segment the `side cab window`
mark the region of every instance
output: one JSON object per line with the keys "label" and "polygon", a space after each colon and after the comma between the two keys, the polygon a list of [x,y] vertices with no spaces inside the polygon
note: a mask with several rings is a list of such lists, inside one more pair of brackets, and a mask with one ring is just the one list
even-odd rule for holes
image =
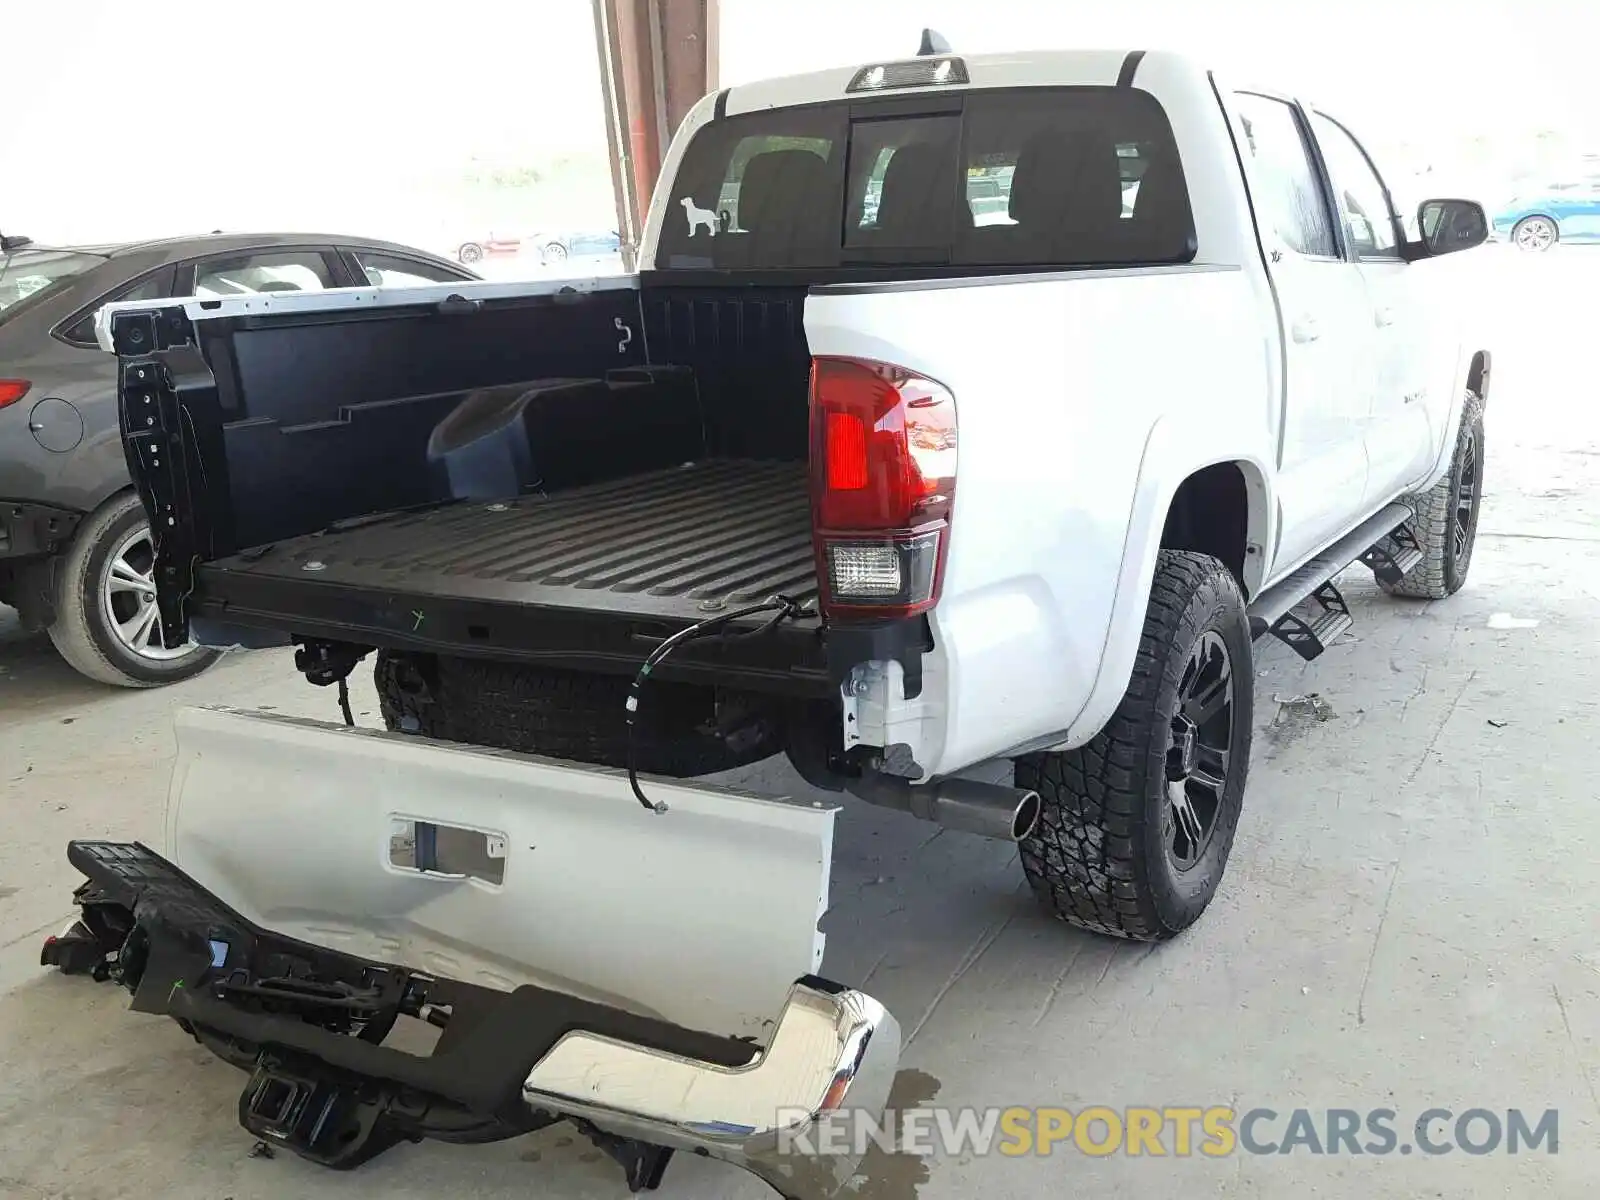
{"label": "side cab window", "polygon": [[1284,248],[1300,257],[1318,260],[1333,260],[1339,257],[1335,228],[1299,114],[1293,106],[1279,99],[1251,93],[1240,93],[1235,96],[1244,143],[1239,149],[1250,159],[1259,194],[1253,195],[1258,223],[1277,238]]}
{"label": "side cab window", "polygon": [[221,298],[271,292],[316,292],[337,286],[332,265],[332,255],[320,249],[275,248],[253,251],[242,251],[198,260],[193,266],[192,294],[203,299]]}
{"label": "side cab window", "polygon": [[1400,258],[1401,230],[1388,189],[1366,151],[1344,126],[1321,112],[1312,116],[1313,127],[1334,186],[1335,200],[1351,246],[1360,261],[1386,261]]}
{"label": "side cab window", "polygon": [[348,251],[369,284],[376,287],[417,287],[435,283],[465,281],[473,278],[468,272],[402,256],[355,248]]}

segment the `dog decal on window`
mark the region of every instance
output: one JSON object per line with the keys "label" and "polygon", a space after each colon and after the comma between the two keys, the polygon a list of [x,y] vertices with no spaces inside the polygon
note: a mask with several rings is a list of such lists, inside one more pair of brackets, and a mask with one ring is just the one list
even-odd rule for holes
{"label": "dog decal on window", "polygon": [[688,221],[688,236],[693,237],[698,227],[703,226],[709,236],[716,236],[719,225],[718,215],[715,211],[698,207],[692,197],[685,196],[680,202],[684,207]]}

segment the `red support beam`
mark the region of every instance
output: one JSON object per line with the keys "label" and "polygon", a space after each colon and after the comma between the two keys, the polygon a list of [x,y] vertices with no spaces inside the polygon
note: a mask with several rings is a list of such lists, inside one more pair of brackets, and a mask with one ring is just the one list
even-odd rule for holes
{"label": "red support beam", "polygon": [[617,202],[627,264],[631,266],[649,204],[671,136],[695,102],[717,87],[718,0],[594,0]]}

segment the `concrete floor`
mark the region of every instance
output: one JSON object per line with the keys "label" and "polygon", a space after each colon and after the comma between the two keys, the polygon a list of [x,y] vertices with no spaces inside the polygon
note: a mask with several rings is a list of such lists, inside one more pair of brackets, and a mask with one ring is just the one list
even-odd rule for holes
{"label": "concrete floor", "polygon": [[[1600,857],[1600,809],[1591,808],[1600,612],[1600,414],[1590,379],[1580,297],[1600,280],[1600,256],[1575,251],[1535,263],[1495,259],[1476,286],[1500,333],[1489,421],[1488,503],[1470,585],[1450,602],[1410,605],[1382,598],[1362,571],[1347,577],[1357,628],[1313,665],[1270,643],[1258,658],[1256,750],[1245,815],[1221,895],[1199,927],[1157,949],[1092,938],[1042,918],[1023,889],[1013,851],[857,808],[843,814],[825,973],[869,989],[898,1015],[908,1036],[901,1102],[947,1105],[1212,1105],[1399,1110],[1404,1124],[1426,1107],[1561,1110],[1558,1156],[1124,1158],[918,1159],[876,1156],[852,1194],[879,1200],[988,1196],[1471,1197],[1588,1195],[1600,1168],[1600,926],[1593,886]],[[79,835],[158,840],[175,704],[219,702],[334,718],[333,696],[304,686],[282,653],[238,657],[191,684],[160,693],[113,693],[75,679],[41,638],[24,638],[0,615],[0,1166],[0,1196],[203,1200],[370,1196],[622,1196],[618,1170],[561,1128],[491,1147],[407,1146],[348,1176],[319,1171],[288,1155],[258,1160],[233,1115],[241,1078],[164,1022],[130,1014],[120,991],[39,971],[36,946],[70,911],[65,841]],[[767,1194],[735,1171],[693,1158],[673,1163],[662,1200],[726,1200]],[[1279,701],[1316,692],[1328,719],[1304,719]],[[356,710],[375,724],[370,685],[361,685]]]}

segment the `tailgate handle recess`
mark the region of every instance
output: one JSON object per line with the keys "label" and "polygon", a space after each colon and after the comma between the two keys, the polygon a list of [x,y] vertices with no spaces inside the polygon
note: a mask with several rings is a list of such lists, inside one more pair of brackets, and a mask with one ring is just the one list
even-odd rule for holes
{"label": "tailgate handle recess", "polygon": [[506,835],[395,816],[392,820],[388,843],[388,864],[397,870],[453,881],[472,879],[498,887],[504,883],[508,841]]}

